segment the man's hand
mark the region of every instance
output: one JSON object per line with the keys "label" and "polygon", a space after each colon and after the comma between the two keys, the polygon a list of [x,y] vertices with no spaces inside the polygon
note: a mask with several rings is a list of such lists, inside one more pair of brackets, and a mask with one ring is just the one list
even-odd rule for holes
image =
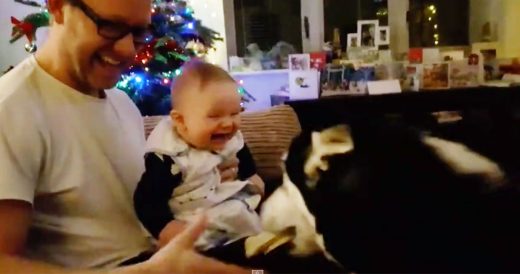
{"label": "man's hand", "polygon": [[238,170],[239,160],[236,156],[232,158],[228,160],[227,160],[219,165],[218,168],[220,172],[221,178],[221,182],[223,183],[233,181],[237,179],[238,175]]}
{"label": "man's hand", "polygon": [[184,222],[176,220],[173,220],[167,224],[162,230],[159,235],[158,244],[160,249],[161,248],[162,248],[167,244],[175,237],[180,234],[180,233],[186,229],[187,224]]}
{"label": "man's hand", "polygon": [[254,188],[254,193],[259,194],[262,196],[266,195],[265,194],[265,184],[261,178],[261,177],[256,174],[249,178],[249,182],[250,181],[252,187]]}
{"label": "man's hand", "polygon": [[186,229],[173,239],[161,249],[149,260],[142,265],[147,269],[160,273],[251,273],[251,271],[236,266],[223,263],[210,258],[205,257],[196,252],[194,248],[194,243],[205,229],[206,225],[206,218],[203,216],[195,222],[187,226]]}

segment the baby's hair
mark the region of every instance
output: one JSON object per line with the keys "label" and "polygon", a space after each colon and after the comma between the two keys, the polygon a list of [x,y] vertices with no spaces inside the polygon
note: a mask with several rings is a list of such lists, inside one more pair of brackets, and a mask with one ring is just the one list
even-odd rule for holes
{"label": "baby's hair", "polygon": [[199,91],[204,90],[208,84],[215,82],[236,82],[226,71],[218,66],[199,60],[192,60],[183,65],[181,74],[175,80],[172,85],[172,105],[175,109],[175,102],[181,97],[180,94],[184,92],[187,87],[194,88]]}

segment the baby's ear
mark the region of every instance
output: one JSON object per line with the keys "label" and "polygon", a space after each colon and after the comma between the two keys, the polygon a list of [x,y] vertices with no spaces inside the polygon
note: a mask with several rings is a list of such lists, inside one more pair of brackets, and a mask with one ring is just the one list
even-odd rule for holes
{"label": "baby's ear", "polygon": [[175,127],[180,128],[185,128],[184,118],[182,114],[178,111],[176,110],[172,110],[170,113],[170,117],[175,126]]}

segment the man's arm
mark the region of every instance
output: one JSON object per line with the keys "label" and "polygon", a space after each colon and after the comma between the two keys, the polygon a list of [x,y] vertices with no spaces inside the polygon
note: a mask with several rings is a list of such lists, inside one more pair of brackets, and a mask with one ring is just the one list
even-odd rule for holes
{"label": "man's arm", "polygon": [[[64,269],[60,269],[49,265],[33,262],[22,258],[27,237],[28,230],[30,225],[32,212],[32,207],[30,203],[24,201],[10,200],[0,200],[0,255],[0,272],[5,273],[66,273]],[[88,273],[84,271],[71,271],[70,273]]]}
{"label": "man's arm", "polygon": [[23,252],[29,227],[31,222],[32,206],[28,202],[12,200],[4,200],[0,202],[0,254],[20,256]]}
{"label": "man's arm", "polygon": [[[144,274],[161,273],[234,273],[238,274],[243,273],[250,273],[250,271],[236,266],[223,263],[203,256],[197,253],[194,249],[194,243],[205,229],[206,224],[205,219],[201,218],[189,226],[149,260],[143,263],[121,268],[110,270],[75,270],[62,268],[43,263],[30,261],[25,259],[4,253],[0,253],[0,273],[15,274],[29,273],[34,274],[135,274],[140,273]],[[0,207],[7,208],[0,204]],[[23,214],[21,214],[23,220]]]}

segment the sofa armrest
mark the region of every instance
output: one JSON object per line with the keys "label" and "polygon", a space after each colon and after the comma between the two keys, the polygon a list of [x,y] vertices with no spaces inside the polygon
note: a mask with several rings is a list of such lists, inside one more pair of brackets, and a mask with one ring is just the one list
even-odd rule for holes
{"label": "sofa armrest", "polygon": [[282,157],[288,149],[294,137],[298,135],[301,131],[300,123],[296,114],[290,106],[283,105],[273,107],[267,110],[259,112],[244,113],[242,116],[241,130],[256,163],[258,175],[266,182],[277,181],[281,182],[282,176]]}

